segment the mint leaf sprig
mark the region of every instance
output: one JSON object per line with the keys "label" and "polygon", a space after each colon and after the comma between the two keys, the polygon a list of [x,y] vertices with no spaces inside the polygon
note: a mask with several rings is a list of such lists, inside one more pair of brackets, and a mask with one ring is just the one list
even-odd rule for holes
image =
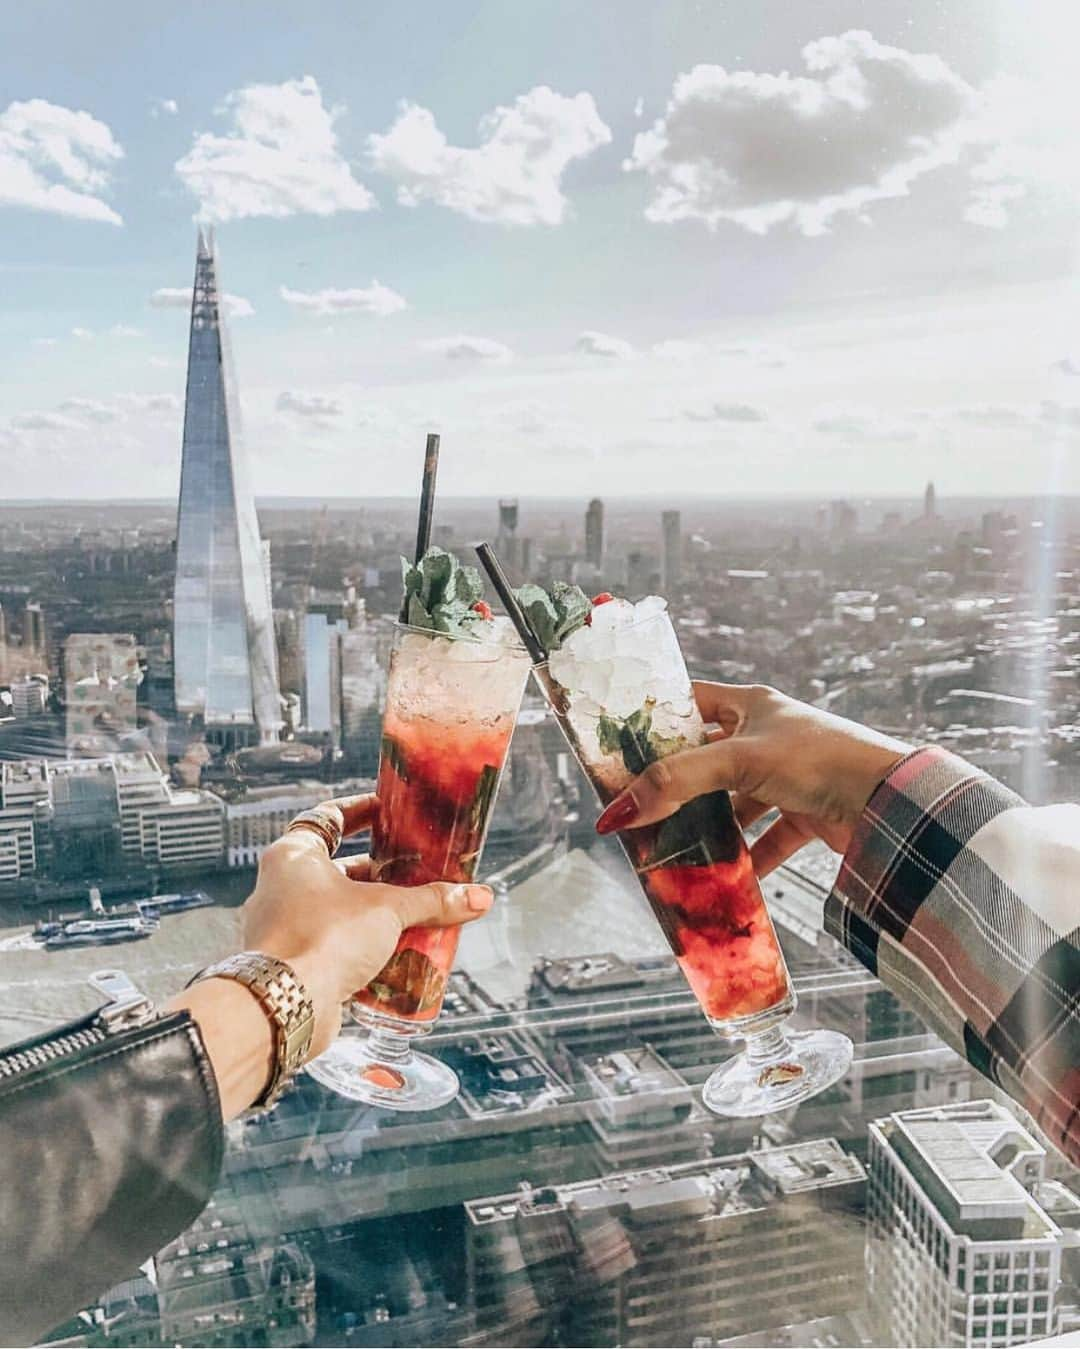
{"label": "mint leaf sprig", "polygon": [[405,622],[411,626],[457,636],[472,635],[476,624],[485,620],[473,607],[483,594],[483,585],[478,569],[460,563],[454,555],[432,545],[416,565],[402,557],[402,576],[404,592],[403,614]]}
{"label": "mint leaf sprig", "polygon": [[513,592],[543,649],[549,653],[560,648],[565,640],[586,623],[593,606],[591,601],[579,586],[556,581],[550,593],[534,583],[528,583]]}

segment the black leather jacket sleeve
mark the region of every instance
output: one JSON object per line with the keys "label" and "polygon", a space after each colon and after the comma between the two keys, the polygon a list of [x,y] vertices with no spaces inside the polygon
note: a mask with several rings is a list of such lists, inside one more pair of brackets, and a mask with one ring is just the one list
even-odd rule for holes
{"label": "black leather jacket sleeve", "polygon": [[91,1303],[110,1286],[126,1277],[197,1217],[218,1181],[223,1148],[223,1128],[217,1086],[198,1028],[187,1013],[175,1013],[102,1037],[94,1016],[0,1052],[0,1344],[26,1346]]}

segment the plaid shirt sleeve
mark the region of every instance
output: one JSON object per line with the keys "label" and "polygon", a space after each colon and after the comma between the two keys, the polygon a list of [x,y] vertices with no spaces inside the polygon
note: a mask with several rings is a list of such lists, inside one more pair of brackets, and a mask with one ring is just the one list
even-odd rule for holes
{"label": "plaid shirt sleeve", "polygon": [[826,906],[826,928],[939,1035],[1032,1114],[1043,1131],[1072,1162],[1080,1165],[1080,807],[1069,805],[1034,808],[999,783],[942,749],[925,747],[902,759],[873,794],[859,823]]}

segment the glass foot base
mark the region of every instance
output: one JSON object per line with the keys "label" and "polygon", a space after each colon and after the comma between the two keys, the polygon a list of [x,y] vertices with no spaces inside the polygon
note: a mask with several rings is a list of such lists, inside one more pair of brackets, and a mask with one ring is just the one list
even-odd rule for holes
{"label": "glass foot base", "polygon": [[717,1115],[742,1118],[755,1117],[787,1109],[815,1095],[842,1078],[849,1068],[853,1053],[852,1043],[844,1034],[824,1029],[785,1033],[777,1028],[749,1040],[745,1051],[712,1073],[704,1085],[702,1099],[707,1108]]}
{"label": "glass foot base", "polygon": [[459,1095],[460,1083],[454,1071],[436,1058],[411,1050],[406,1039],[404,1051],[395,1045],[394,1052],[381,1054],[382,1045],[373,1043],[374,1038],[339,1038],[331,1048],[307,1065],[306,1071],[324,1087],[349,1099],[387,1109],[407,1112],[432,1110],[448,1104]]}

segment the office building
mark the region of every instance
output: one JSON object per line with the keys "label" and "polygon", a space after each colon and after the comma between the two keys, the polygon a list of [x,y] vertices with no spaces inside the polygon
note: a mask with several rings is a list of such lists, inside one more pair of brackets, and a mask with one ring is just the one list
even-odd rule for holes
{"label": "office building", "polygon": [[48,676],[35,674],[11,681],[10,689],[13,715],[18,719],[25,719],[43,714],[46,709],[49,691]]}
{"label": "office building", "polygon": [[227,1182],[223,1184],[194,1223],[155,1258],[160,1343],[214,1347],[245,1345],[282,1347],[310,1345],[315,1336],[315,1270],[310,1255],[293,1242],[258,1243],[253,1240]]}
{"label": "office building", "polygon": [[381,734],[382,707],[386,678],[386,656],[382,648],[389,642],[389,633],[383,633],[381,641],[379,626],[365,617],[354,627],[338,636],[342,743],[356,771],[373,776],[376,772]]}
{"label": "office building", "polygon": [[331,789],[324,784],[315,783],[310,786],[291,789],[273,788],[248,788],[242,800],[225,803],[225,856],[228,867],[255,866],[268,846],[283,834],[290,820],[299,812],[313,807],[326,799]]}
{"label": "office building", "polygon": [[774,1325],[844,1313],[861,1305],[861,1279],[852,1276],[862,1256],[862,1230],[858,1217],[866,1191],[863,1167],[830,1138],[784,1147],[540,1188],[523,1183],[518,1191],[466,1203],[469,1288],[484,1343],[652,1346],[704,1343],[756,1329],[767,1317]]}
{"label": "office building", "polygon": [[681,584],[683,571],[683,550],[681,526],[681,513],[675,509],[662,512],[662,570],[661,581],[663,593],[669,597]]}
{"label": "office building", "polygon": [[924,494],[924,498],[923,517],[925,521],[936,521],[938,518],[936,506],[936,491],[933,481],[929,481],[926,486]]}
{"label": "office building", "polygon": [[137,691],[142,678],[135,638],[132,634],[98,633],[73,633],[65,639],[63,651],[66,747],[69,754],[95,756],[115,749],[122,737],[135,731]]}
{"label": "office building", "polygon": [[1057,1333],[1063,1251],[1076,1261],[1075,1233],[1066,1234],[1040,1200],[1046,1169],[1046,1150],[1002,1105],[986,1100],[928,1109],[899,1111],[872,1124],[869,1131],[869,1178],[866,1247],[868,1302],[882,1340],[898,1346],[1009,1346]]}
{"label": "office building", "polygon": [[585,551],[586,561],[593,567],[598,569],[603,565],[604,547],[604,506],[602,500],[595,498],[589,502],[585,518]]}
{"label": "office building", "polygon": [[232,745],[277,739],[281,714],[266,551],[261,540],[242,442],[229,347],[220,305],[217,264],[212,238],[199,231],[192,307],[178,519],[174,608],[174,675],[177,713],[201,719],[209,733]]}
{"label": "office building", "polygon": [[519,508],[517,500],[500,500],[498,504],[498,518],[499,522],[496,547],[500,559],[506,567],[516,569],[519,565],[518,540],[517,535]]}
{"label": "office building", "polygon": [[47,644],[45,618],[41,605],[34,602],[28,602],[23,610],[22,621],[22,644],[24,652],[31,655],[45,656]]}
{"label": "office building", "polygon": [[341,600],[320,601],[316,598],[309,605],[303,625],[304,679],[303,688],[302,725],[305,730],[325,735],[336,747],[341,742],[341,673],[339,639],[348,629]]}
{"label": "office building", "polygon": [[150,753],[117,753],[96,759],[32,759],[8,762],[0,766],[0,880],[14,881],[34,876],[56,879],[121,875],[137,862],[170,869],[220,865],[225,845],[224,802],[210,792],[173,787]]}

